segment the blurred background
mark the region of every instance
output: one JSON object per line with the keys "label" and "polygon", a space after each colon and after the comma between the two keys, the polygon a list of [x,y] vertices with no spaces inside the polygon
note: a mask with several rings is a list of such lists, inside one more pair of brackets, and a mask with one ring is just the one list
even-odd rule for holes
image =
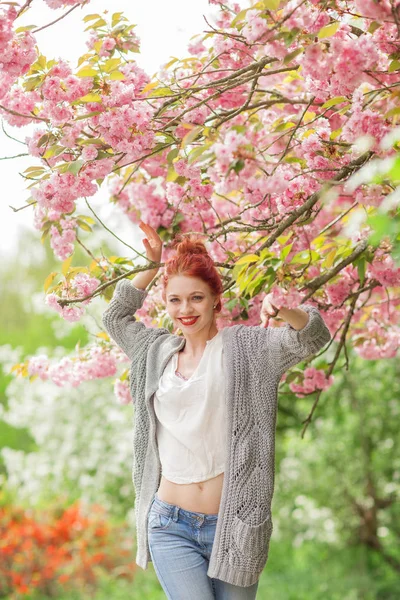
{"label": "blurred background", "polygon": [[[0,597],[9,599],[106,600],[160,600],[165,598],[151,564],[146,572],[135,565],[134,492],[131,479],[133,406],[118,404],[113,392],[113,378],[89,381],[76,388],[59,387],[48,380],[17,378],[10,374],[11,366],[35,354],[60,359],[95,339],[102,329],[101,316],[106,304],[102,298],[92,302],[79,324],[66,323],[44,305],[43,281],[48,273],[60,269],[47,245],[40,244],[38,232],[33,229],[29,208],[14,214],[7,205],[22,206],[26,198],[25,183],[18,173],[31,164],[27,157],[0,161],[1,176],[5,192],[0,213],[2,261],[0,267]],[[280,393],[276,446],[276,474],[273,507],[274,530],[268,563],[261,577],[257,599],[264,600],[395,600],[400,599],[400,509],[398,501],[400,474],[400,365],[398,360],[365,361],[349,353],[350,370],[341,362],[332,387],[323,394],[313,423],[301,439],[302,423],[309,413],[314,397],[299,399],[290,392]],[[151,75],[172,56],[184,56],[189,37],[205,29],[203,15],[211,11],[206,0],[189,3],[173,1],[156,5],[118,0],[113,6],[136,24],[142,47],[137,62]],[[40,49],[49,58],[56,52],[73,63],[85,49],[81,23],[82,12],[78,9],[64,20],[40,33]],[[104,189],[93,202],[99,214],[120,236],[141,249],[141,233],[107,201]],[[106,232],[98,230],[92,240],[94,252],[127,254]],[[24,20],[39,26],[54,19],[54,12],[37,2]],[[2,156],[18,154],[22,146],[1,133]],[[97,0],[84,13],[103,11],[109,3]],[[13,136],[23,140],[30,128],[11,131]],[[78,264],[88,264],[83,252]]]}

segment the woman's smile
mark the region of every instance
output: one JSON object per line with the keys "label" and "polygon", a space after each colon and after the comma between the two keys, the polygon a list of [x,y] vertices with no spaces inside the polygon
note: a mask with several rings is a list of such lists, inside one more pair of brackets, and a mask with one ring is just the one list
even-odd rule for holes
{"label": "woman's smile", "polygon": [[198,316],[196,316],[194,317],[182,318],[178,318],[181,322],[183,324],[186,326],[190,326],[197,322]]}

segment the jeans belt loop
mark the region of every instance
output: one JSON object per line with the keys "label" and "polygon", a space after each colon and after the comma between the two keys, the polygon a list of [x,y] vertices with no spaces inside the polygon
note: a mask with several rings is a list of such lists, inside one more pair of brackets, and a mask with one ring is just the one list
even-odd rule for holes
{"label": "jeans belt loop", "polygon": [[176,522],[178,521],[179,513],[179,508],[178,506],[174,506],[172,519]]}

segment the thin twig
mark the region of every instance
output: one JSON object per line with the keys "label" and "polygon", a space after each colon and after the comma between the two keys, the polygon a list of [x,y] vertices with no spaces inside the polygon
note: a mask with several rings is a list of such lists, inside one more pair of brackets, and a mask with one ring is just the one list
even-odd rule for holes
{"label": "thin twig", "polygon": [[29,207],[30,206],[34,205],[38,202],[35,200],[19,208],[14,208],[13,206],[9,205],[9,206],[14,212],[18,212]]}
{"label": "thin twig", "polygon": [[12,156],[0,157],[0,160],[5,160],[17,158],[27,156],[29,156],[29,153],[24,153],[20,154]]}
{"label": "thin twig", "polygon": [[111,230],[106,226],[90,205],[86,197],[85,198],[85,202],[89,209],[95,217],[103,227],[105,229],[119,241],[130,249],[137,254],[142,257],[146,258],[144,255],[138,252],[131,246],[120,238]]}
{"label": "thin twig", "polygon": [[77,5],[72,6],[68,11],[61,16],[51,22],[32,31],[32,33],[36,33],[45,29],[56,23],[64,18],[74,10],[80,6],[82,5],[78,4],[75,4]]}

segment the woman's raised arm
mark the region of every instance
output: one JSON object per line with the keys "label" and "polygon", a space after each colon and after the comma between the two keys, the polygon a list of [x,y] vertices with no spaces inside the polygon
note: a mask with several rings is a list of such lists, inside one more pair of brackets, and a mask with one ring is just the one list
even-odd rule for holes
{"label": "woman's raised arm", "polygon": [[[162,333],[170,333],[165,329],[158,329],[148,328],[134,317],[134,313],[141,307],[148,293],[146,288],[154,278],[158,271],[158,268],[138,273],[132,281],[126,279],[118,281],[113,297],[103,315],[103,325],[110,336],[127,355],[131,360],[135,351],[151,338],[156,337]],[[146,250],[147,257],[150,261],[160,263],[162,251],[162,241],[155,230],[147,224],[140,222],[140,227],[148,237],[143,240]]]}

